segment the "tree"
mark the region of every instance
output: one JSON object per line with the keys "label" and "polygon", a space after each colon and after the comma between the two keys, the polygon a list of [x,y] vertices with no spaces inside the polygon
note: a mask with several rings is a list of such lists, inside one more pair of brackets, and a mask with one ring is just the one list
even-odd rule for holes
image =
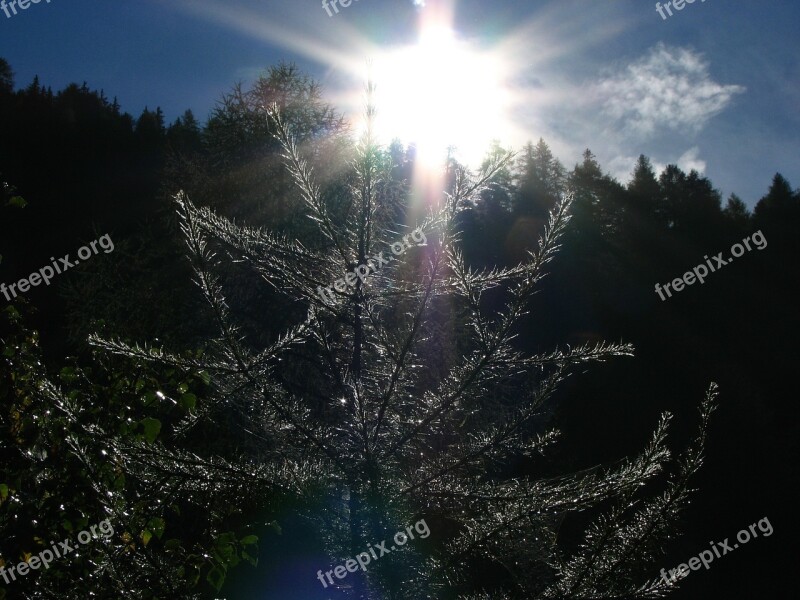
{"label": "tree", "polygon": [[[282,498],[339,498],[339,504],[304,511],[316,523],[332,560],[355,556],[371,541],[385,540],[415,519],[427,518],[438,539],[432,548],[411,546],[375,562],[368,572],[352,576],[343,592],[355,597],[419,598],[438,593],[467,574],[473,561],[487,561],[503,575],[498,597],[661,597],[669,586],[645,570],[688,497],[687,481],[701,464],[705,433],[715,394],[713,386],[703,404],[701,433],[661,495],[645,496],[642,487],[661,471],[669,455],[665,442],[669,416],[664,414],[642,455],[617,465],[542,480],[506,469],[517,460],[531,460],[558,439],[558,431],[543,429],[536,418],[571,371],[585,364],[633,354],[630,345],[602,343],[532,355],[521,354],[513,344],[521,321],[569,222],[570,197],[551,197],[555,204],[539,243],[526,262],[507,269],[472,270],[462,258],[456,217],[511,159],[510,154],[496,157],[475,176],[455,165],[450,190],[406,236],[391,218],[395,207],[385,205],[380,182],[392,168],[367,131],[357,147],[348,212],[333,211],[280,113],[274,107],[269,117],[309,217],[319,225],[325,241],[314,248],[261,229],[241,226],[193,203],[183,193],[177,197],[181,226],[197,281],[219,331],[203,354],[189,358],[161,349],[94,336],[93,344],[115,355],[213,374],[214,392],[181,427],[184,433],[228,414],[227,427],[236,426],[242,440],[237,460],[190,455],[179,447],[130,447],[117,455],[126,474],[158,499],[166,486],[172,499],[204,494],[194,481],[212,482],[215,495],[245,494],[246,504],[266,503],[262,489]],[[288,297],[290,325],[264,349],[250,347],[236,323],[219,274],[227,270],[216,245],[255,270],[267,284]],[[556,534],[563,520],[581,511],[594,511],[596,518],[582,541],[565,546]],[[504,311],[487,313],[481,306],[485,293],[499,286],[506,296]],[[440,315],[448,310],[463,320],[452,320],[455,337],[443,340]],[[354,273],[328,289],[344,273]]]}
{"label": "tree", "polygon": [[629,199],[631,218],[639,224],[643,221],[653,222],[659,212],[660,187],[654,170],[648,157],[640,155],[627,188]]}
{"label": "tree", "polygon": [[695,240],[705,239],[716,241],[711,234],[719,230],[719,225],[722,219],[721,208],[721,196],[708,178],[700,175],[698,171],[692,169],[686,180],[685,198],[678,208],[676,219],[679,228],[683,230],[686,234]]}
{"label": "tree", "polygon": [[13,92],[14,82],[14,73],[9,63],[4,58],[0,57],[0,93],[5,94],[9,94]]}
{"label": "tree", "polygon": [[610,239],[618,235],[624,208],[621,200],[624,195],[624,188],[610,176],[604,174],[595,156],[590,150],[586,149],[583,155],[583,163],[576,165],[569,177],[569,187],[573,194],[574,201],[573,212],[575,219],[578,223],[576,235],[585,233],[591,237],[593,228],[596,234],[603,234]]}
{"label": "tree", "polygon": [[[780,173],[776,173],[767,194],[757,202],[753,212],[753,222],[756,227],[762,229],[775,250],[788,257],[800,257],[800,242],[797,235],[797,224],[800,220],[800,190],[793,191],[789,182]],[[784,285],[788,285],[792,278],[778,278]],[[779,271],[785,267],[776,263],[775,268]]]}
{"label": "tree", "polygon": [[169,126],[166,133],[168,143],[171,151],[181,154],[188,154],[199,153],[202,149],[202,138],[200,126],[191,110],[187,108],[182,117],[177,118],[174,123]]}
{"label": "tree", "polygon": [[754,215],[757,220],[769,220],[780,221],[797,215],[797,208],[800,203],[798,198],[798,194],[793,193],[790,183],[780,173],[776,173],[767,194],[759,200],[755,207]]}
{"label": "tree", "polygon": [[[512,210],[512,196],[514,192],[514,178],[510,165],[506,164],[496,172],[480,196],[481,204],[485,206],[484,211],[488,213],[505,212]],[[500,146],[499,141],[494,140],[481,165],[481,169],[485,170],[503,158],[509,152]]]}
{"label": "tree", "polygon": [[162,147],[162,142],[166,132],[163,113],[159,106],[154,113],[146,107],[136,122],[135,131],[136,135],[140,138],[140,143],[148,150]]}
{"label": "tree", "polygon": [[564,167],[554,156],[542,138],[534,147],[529,141],[524,148],[517,162],[518,180],[518,195],[515,205],[515,213],[523,215],[534,215],[539,216],[546,215],[556,203],[558,198],[564,187]]}
{"label": "tree", "polygon": [[302,236],[296,227],[307,225],[297,208],[303,203],[294,193],[292,183],[281,163],[280,148],[273,136],[274,130],[267,116],[267,107],[276,102],[297,135],[298,141],[310,155],[319,177],[332,176],[344,169],[349,159],[345,152],[347,148],[338,139],[347,129],[345,122],[332,105],[323,99],[321,85],[305,74],[292,64],[282,63],[270,68],[247,88],[240,83],[222,97],[213,111],[203,131],[204,152],[195,154],[192,161],[173,161],[168,167],[171,190],[184,189],[196,200],[214,206],[229,216],[252,221],[268,221],[278,229]]}
{"label": "tree", "polygon": [[694,168],[688,175],[676,165],[668,165],[659,177],[659,184],[661,189],[660,206],[656,214],[675,233],[697,240],[710,229],[716,229],[721,219],[721,196],[708,179],[702,176]]}
{"label": "tree", "polygon": [[260,76],[248,90],[240,84],[235,85],[231,91],[224,95],[213,111],[207,127],[207,142],[214,166],[227,167],[244,163],[254,158],[261,158],[266,150],[278,150],[267,114],[268,107],[274,103],[283,111],[284,117],[293,127],[301,144],[343,128],[343,121],[333,108],[323,100],[320,85],[302,72],[293,64],[281,63]]}
{"label": "tree", "polygon": [[[4,457],[0,487],[0,523],[3,533],[2,559],[7,569],[65,539],[77,548],[76,534],[107,519],[114,535],[93,540],[65,558],[57,555],[53,563],[32,577],[5,580],[0,597],[42,600],[63,597],[67,588],[70,596],[153,600],[158,597],[197,599],[217,588],[227,569],[241,560],[255,561],[253,528],[236,525],[236,513],[246,507],[237,493],[229,496],[215,485],[226,477],[205,481],[197,470],[184,485],[196,493],[182,498],[174,496],[169,489],[187,465],[203,466],[202,452],[223,438],[212,429],[183,436],[181,423],[193,418],[195,403],[202,403],[209,375],[198,371],[186,372],[107,358],[83,369],[71,360],[51,376],[43,368],[38,333],[27,330],[17,309],[10,305],[0,312],[0,365],[0,445]],[[125,469],[179,438],[184,459],[164,466],[171,476],[148,480],[148,473]],[[225,463],[218,458],[209,463],[207,477]],[[259,476],[249,470],[251,491],[259,488]]]}
{"label": "tree", "polygon": [[[42,88],[40,84],[38,75],[35,75],[33,80],[29,87],[25,89],[26,94],[36,97],[42,93]],[[84,92],[88,94],[88,90]]]}
{"label": "tree", "polygon": [[669,229],[674,231],[678,223],[678,216],[681,212],[681,206],[685,200],[686,184],[687,178],[685,172],[680,169],[677,165],[671,164],[666,167],[659,177],[659,183],[661,190],[659,208],[657,212]]}
{"label": "tree", "polygon": [[[511,224],[511,214],[516,188],[511,164],[507,164],[496,173],[484,189],[478,194],[474,204],[470,204],[471,210],[464,210],[459,215],[459,225],[463,232],[462,248],[467,262],[474,265],[495,265],[502,264],[505,247],[503,243],[506,237],[508,229]],[[506,155],[508,151],[502,148],[498,142],[494,140],[481,165],[483,171]],[[457,168],[457,163],[453,162],[450,169]]]}
{"label": "tree", "polygon": [[743,200],[733,192],[728,198],[726,206],[723,210],[723,216],[727,221],[737,232],[744,233],[750,225],[752,216]]}

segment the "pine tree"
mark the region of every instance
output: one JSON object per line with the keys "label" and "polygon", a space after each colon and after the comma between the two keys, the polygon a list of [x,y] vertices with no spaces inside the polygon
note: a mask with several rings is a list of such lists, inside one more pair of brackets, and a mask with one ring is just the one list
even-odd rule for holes
{"label": "pine tree", "polygon": [[177,118],[174,123],[167,128],[166,134],[169,150],[180,155],[199,153],[202,149],[202,138],[201,129],[192,111],[188,108],[182,116]]}
{"label": "pine tree", "polygon": [[751,215],[744,201],[735,193],[731,193],[728,199],[724,212],[731,220],[745,220],[750,219]]}
{"label": "pine tree", "polygon": [[798,204],[798,194],[793,193],[790,183],[780,173],[776,173],[773,179],[768,192],[765,196],[760,199],[756,205],[754,212],[755,219],[772,219],[777,221],[792,216],[792,211],[796,211]]}
{"label": "pine tree", "polygon": [[[614,465],[542,480],[509,467],[535,458],[559,439],[559,432],[545,427],[540,416],[570,373],[591,363],[632,355],[631,345],[604,343],[525,356],[513,344],[522,320],[568,225],[571,197],[553,197],[555,204],[536,248],[524,263],[505,269],[473,270],[463,260],[457,216],[514,157],[499,154],[476,174],[454,164],[446,179],[453,184],[413,228],[395,223],[396,206],[386,199],[392,164],[367,131],[357,145],[348,204],[331,206],[276,106],[268,113],[287,165],[312,220],[318,225],[325,241],[314,248],[259,228],[239,225],[193,203],[182,193],[176,199],[189,258],[218,330],[204,355],[191,358],[161,349],[93,336],[94,345],[118,355],[212,374],[216,394],[179,427],[184,433],[226,414],[226,427],[236,427],[242,437],[238,458],[200,457],[175,447],[129,446],[120,455],[127,473],[145,482],[151,493],[175,497],[243,497],[247,504],[267,503],[264,493],[297,499],[333,497],[338,502],[304,514],[316,523],[333,562],[338,564],[422,518],[428,519],[434,545],[411,544],[371,564],[368,572],[348,575],[349,595],[361,598],[435,598],[445,589],[465,591],[471,566],[483,562],[500,574],[501,587],[474,598],[575,598],[662,597],[669,588],[650,567],[689,495],[688,478],[700,467],[708,418],[714,406],[714,386],[702,404],[701,433],[680,462],[663,493],[644,495],[644,486],[664,469],[670,454],[665,442],[670,415],[663,415],[641,456]],[[266,348],[251,348],[224,293],[224,274],[229,266],[218,249],[257,272],[265,283],[286,296],[293,323]],[[582,542],[559,537],[563,520],[583,510],[595,516]],[[487,314],[483,301],[490,289],[504,294],[504,311]],[[343,277],[330,291],[321,291]]]}
{"label": "pine tree", "polygon": [[[618,236],[623,216],[623,206],[620,200],[624,195],[622,186],[610,176],[604,174],[595,156],[590,150],[586,149],[583,154],[583,163],[576,165],[569,177],[569,186],[572,191],[574,200],[572,211],[574,217],[572,227],[574,235],[591,237],[594,229],[611,239]],[[584,240],[584,244],[589,245],[591,240]]]}
{"label": "pine tree", "polygon": [[657,217],[663,217],[663,212],[659,205],[660,187],[650,160],[645,155],[640,155],[627,188],[629,195],[631,208],[637,221],[645,220],[651,221]]}
{"label": "pine tree", "polygon": [[4,58],[0,57],[0,93],[5,94],[9,94],[13,92],[14,84],[14,73],[9,63]]}
{"label": "pine tree", "polygon": [[515,213],[528,216],[543,217],[553,208],[564,189],[565,171],[563,166],[553,154],[544,140],[540,138],[539,142],[534,146],[530,143],[526,144],[517,163],[517,169],[519,173],[518,188],[518,195],[515,205]]}

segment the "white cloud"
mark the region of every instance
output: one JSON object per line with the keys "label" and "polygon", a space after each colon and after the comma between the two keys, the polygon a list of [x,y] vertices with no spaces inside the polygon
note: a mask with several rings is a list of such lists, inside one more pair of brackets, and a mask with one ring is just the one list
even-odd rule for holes
{"label": "white cloud", "polygon": [[706,161],[699,158],[699,148],[696,146],[691,148],[685,152],[678,158],[677,163],[678,166],[687,173],[694,169],[701,174],[704,174],[706,169]]}
{"label": "white cloud", "polygon": [[627,132],[642,137],[647,137],[663,129],[700,131],[710,119],[728,106],[735,94],[744,92],[746,88],[736,85],[723,85],[713,81],[709,72],[709,65],[700,54],[688,48],[675,48],[659,43],[642,58],[611,74],[594,85],[594,95],[602,104],[602,111],[608,116],[620,123]]}
{"label": "white cloud", "polygon": [[[692,169],[697,170],[700,174],[704,174],[707,166],[707,162],[699,157],[699,147],[695,146],[687,150],[676,160],[670,160],[663,162],[652,157],[649,157],[657,178],[668,164],[677,164],[684,172],[689,173]],[[603,165],[604,170],[624,184],[626,184],[630,179],[635,166],[638,160],[638,156],[634,156],[618,155]]]}
{"label": "white cloud", "polygon": [[[621,182],[625,185],[631,178],[632,173],[639,156],[620,156],[615,157],[602,166],[604,170]],[[657,173],[659,172],[658,168],[654,163],[654,167]]]}

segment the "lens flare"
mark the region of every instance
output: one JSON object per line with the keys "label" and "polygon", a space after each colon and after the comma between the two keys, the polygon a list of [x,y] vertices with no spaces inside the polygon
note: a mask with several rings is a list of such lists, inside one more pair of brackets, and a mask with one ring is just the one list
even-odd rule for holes
{"label": "lens flare", "polygon": [[372,77],[376,85],[375,102],[377,109],[376,132],[383,140],[397,138],[416,147],[418,161],[428,166],[442,163],[449,147],[454,147],[457,157],[472,164],[481,158],[492,140],[507,137],[510,127],[505,118],[510,99],[504,79],[504,65],[489,52],[482,51],[457,38],[452,30],[442,25],[432,24],[424,27],[416,45],[391,50],[376,58],[372,67]]}

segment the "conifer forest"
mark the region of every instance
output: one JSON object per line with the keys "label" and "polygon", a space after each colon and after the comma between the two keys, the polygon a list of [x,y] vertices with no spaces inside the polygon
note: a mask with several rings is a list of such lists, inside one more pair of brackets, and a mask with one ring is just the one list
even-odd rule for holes
{"label": "conifer forest", "polygon": [[800,269],[800,74],[796,3],[642,2],[417,0],[252,0],[96,3],[91,0],[3,0],[0,4],[0,600],[348,600],[787,599],[796,597],[799,394],[790,382],[798,373]]}

